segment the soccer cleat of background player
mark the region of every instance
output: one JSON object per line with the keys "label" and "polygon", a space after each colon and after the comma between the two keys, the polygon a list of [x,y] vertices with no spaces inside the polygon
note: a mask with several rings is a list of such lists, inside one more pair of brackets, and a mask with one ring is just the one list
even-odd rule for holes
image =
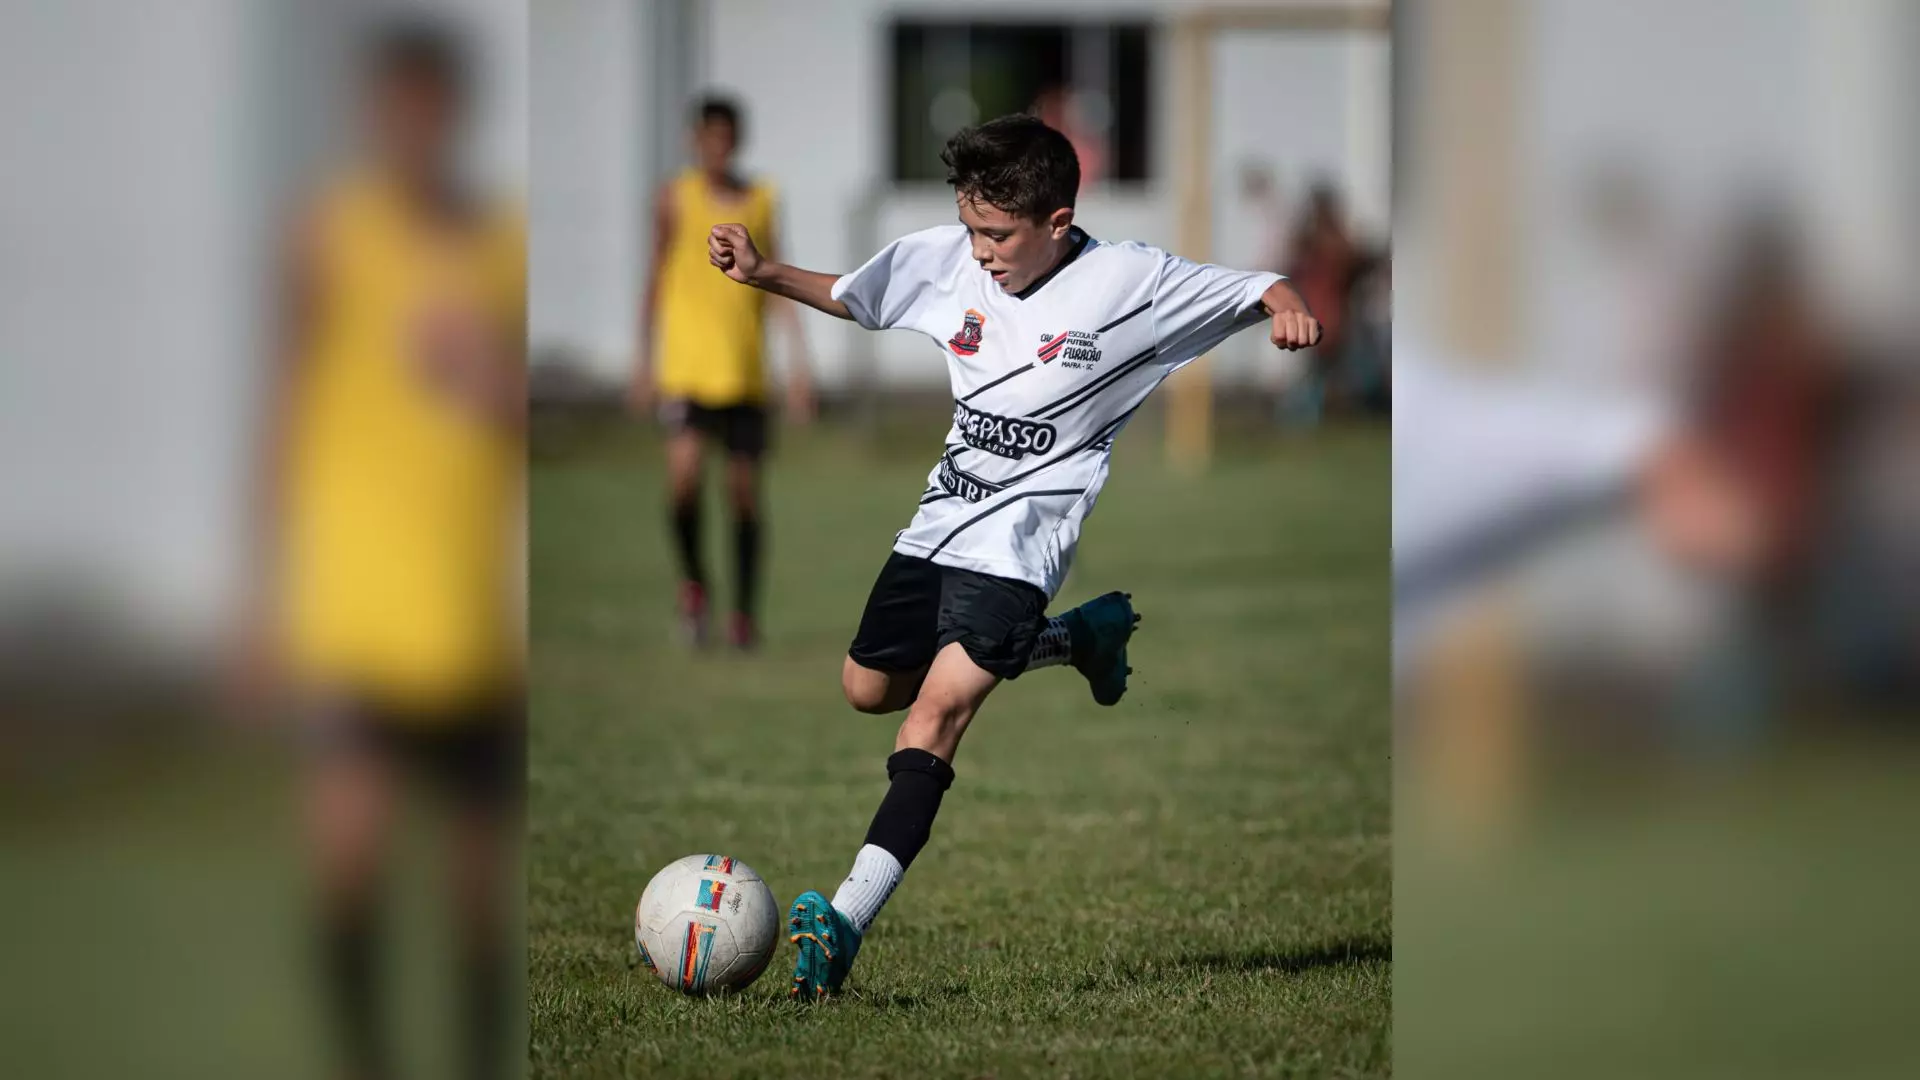
{"label": "soccer cleat of background player", "polygon": [[847,878],[823,911],[814,892],[795,904],[797,959],[794,995],[808,1001],[839,989],[862,937],[929,837],[963,733],[995,686],[1034,668],[1070,664],[1086,676],[1097,703],[1113,706],[1126,691],[1128,641],[1138,620],[1127,594],[1110,593],[1052,619],[1044,611],[1067,574],[1081,529],[1107,476],[1113,442],[1148,395],[1171,373],[1241,330],[1269,320],[1274,345],[1293,350],[1317,344],[1321,330],[1301,299],[1280,276],[1201,265],[1136,242],[1100,242],[1073,223],[1080,168],[1066,137],[1031,116],[1010,116],[957,133],[943,151],[960,221],[897,239],[855,272],[842,276],[807,271],[763,257],[745,225],[719,224],[709,234],[709,261],[728,277],[874,329],[909,328],[928,336],[945,354],[956,403],[945,450],[878,577],[843,667],[843,689],[852,707],[869,714],[908,710],[887,763],[890,784]]}

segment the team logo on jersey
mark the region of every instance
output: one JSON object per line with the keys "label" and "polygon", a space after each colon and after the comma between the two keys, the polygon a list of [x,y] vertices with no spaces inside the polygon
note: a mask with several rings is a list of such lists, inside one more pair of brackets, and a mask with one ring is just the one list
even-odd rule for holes
{"label": "team logo on jersey", "polygon": [[954,422],[967,446],[1016,461],[1032,454],[1044,454],[1050,451],[1057,441],[1057,429],[1049,423],[1022,418],[1009,418],[975,410],[963,403],[956,402]]}
{"label": "team logo on jersey", "polygon": [[1068,331],[1057,334],[1043,334],[1037,356],[1042,364],[1049,364],[1059,358],[1063,367],[1078,369],[1089,368],[1100,360],[1102,353],[1098,346],[1099,332]]}
{"label": "team logo on jersey", "polygon": [[962,328],[949,341],[950,348],[958,355],[971,356],[977,353],[982,343],[985,317],[977,310],[969,309],[965,312]]}

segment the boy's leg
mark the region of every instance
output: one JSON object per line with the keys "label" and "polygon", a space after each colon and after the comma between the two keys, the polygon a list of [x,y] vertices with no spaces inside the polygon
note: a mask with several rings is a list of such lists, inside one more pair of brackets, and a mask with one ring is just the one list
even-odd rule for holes
{"label": "boy's leg", "polygon": [[927,841],[944,794],[954,778],[951,763],[964,732],[1000,677],[979,667],[958,641],[942,648],[920,684],[887,763],[889,786],[849,875],[830,902],[819,892],[802,893],[791,910],[789,928],[799,953],[791,996],[813,999],[838,989],[858,952],[861,937]]}
{"label": "boy's leg", "polygon": [[843,692],[850,705],[859,712],[878,715],[900,711],[912,704],[929,670],[928,665],[907,671],[888,671],[866,667],[849,655],[843,662]]}
{"label": "boy's leg", "polygon": [[732,645],[748,647],[755,643],[753,618],[756,607],[763,538],[759,502],[759,460],[733,454],[728,461],[728,485],[735,527],[734,547],[736,576],[735,603],[730,631]]}
{"label": "boy's leg", "polygon": [[669,428],[667,455],[669,489],[670,527],[676,541],[682,572],[680,611],[685,633],[695,644],[704,643],[706,629],[706,578],[701,550],[701,508],[702,434],[691,415],[692,405],[676,401],[665,410]]}
{"label": "boy's leg", "polygon": [[[1126,594],[1110,593],[1051,620],[1043,614],[1048,598],[1031,584],[935,566],[925,560],[894,555],[875,584],[854,643],[843,666],[843,687],[850,703],[863,712],[887,712],[911,704],[887,763],[889,787],[850,873],[831,901],[814,890],[797,897],[790,914],[791,938],[799,952],[791,995],[807,999],[826,996],[844,982],[865,932],[927,840],[945,791],[953,781],[952,760],[967,726],[995,685],[1032,667],[1070,662],[1087,676],[1097,701],[1110,706],[1125,690],[1127,641],[1139,620]],[[929,666],[919,664],[930,628],[937,650]]]}
{"label": "boy's leg", "polygon": [[513,917],[510,886],[515,880],[513,855],[524,798],[525,756],[525,715],[516,695],[493,706],[459,713],[426,738],[422,762],[453,801],[451,880],[463,1010],[462,1077],[478,1080],[507,1075],[510,1045],[507,1030],[515,988],[515,952],[509,943]]}
{"label": "boy's leg", "polygon": [[1128,664],[1127,643],[1142,617],[1132,609],[1130,593],[1110,592],[1057,616],[1049,618],[1029,657],[1025,670],[1070,664],[1087,678],[1096,703],[1106,706],[1116,705],[1124,694],[1132,669]]}
{"label": "boy's leg", "polygon": [[755,645],[754,615],[756,608],[763,539],[760,506],[760,467],[766,448],[766,422],[764,410],[750,405],[730,409],[724,435],[727,454],[728,491],[735,525],[736,593],[730,636],[732,645],[744,648]]}
{"label": "boy's leg", "polygon": [[942,578],[940,569],[926,560],[892,553],[883,566],[871,590],[856,634],[843,664],[842,685],[849,704],[861,713],[880,714],[896,712],[912,703],[937,653]]}
{"label": "boy's leg", "polygon": [[941,650],[926,675],[896,738],[895,755],[909,750],[929,753],[950,765],[966,729],[986,698],[1001,681],[1001,677],[979,667],[959,642],[953,642]]}
{"label": "boy's leg", "polygon": [[357,1076],[385,1076],[392,1067],[382,1014],[379,971],[381,897],[388,836],[394,813],[396,779],[391,751],[380,741],[373,716],[354,704],[330,703],[315,709],[308,726],[312,754],[306,790],[306,825],[317,877],[322,980],[348,1072]]}

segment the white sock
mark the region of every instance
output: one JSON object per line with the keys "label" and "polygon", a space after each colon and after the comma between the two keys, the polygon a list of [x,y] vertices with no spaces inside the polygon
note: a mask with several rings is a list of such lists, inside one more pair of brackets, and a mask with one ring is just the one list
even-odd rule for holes
{"label": "white sock", "polygon": [[893,855],[882,848],[869,844],[863,846],[857,854],[853,868],[832,899],[832,906],[851,921],[864,934],[903,877],[905,869]]}
{"label": "white sock", "polygon": [[1060,617],[1051,617],[1045,630],[1040,634],[1027,665],[1028,670],[1059,665],[1069,662],[1071,655],[1071,642],[1069,629]]}

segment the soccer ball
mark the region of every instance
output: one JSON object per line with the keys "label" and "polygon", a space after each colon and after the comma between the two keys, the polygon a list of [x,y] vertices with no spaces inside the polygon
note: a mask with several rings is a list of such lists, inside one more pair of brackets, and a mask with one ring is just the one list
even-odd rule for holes
{"label": "soccer ball", "polygon": [[641,961],[667,986],[687,994],[706,994],[740,990],[751,984],[767,967],[777,948],[780,910],[771,890],[751,867],[729,856],[702,854],[678,859],[657,873],[642,894],[635,913],[635,939]]}

